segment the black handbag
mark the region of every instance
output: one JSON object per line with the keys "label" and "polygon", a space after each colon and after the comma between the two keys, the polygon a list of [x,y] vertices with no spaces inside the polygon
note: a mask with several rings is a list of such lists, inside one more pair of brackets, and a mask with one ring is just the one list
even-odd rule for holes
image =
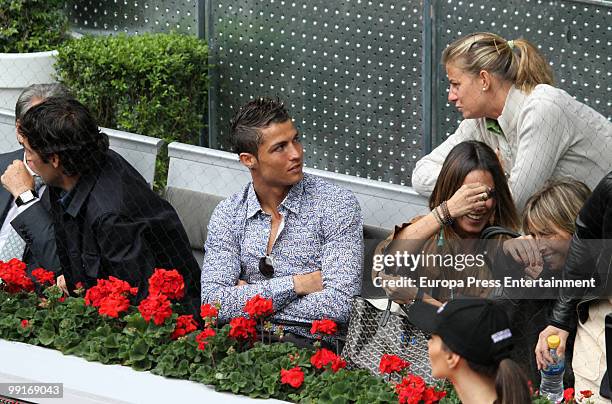
{"label": "black handbag", "polygon": [[[433,383],[428,352],[428,335],[409,322],[406,305],[400,305],[401,309],[407,315],[391,312],[392,301],[388,300],[386,310],[380,310],[367,300],[359,296],[355,296],[352,301],[351,313],[345,345],[341,356],[346,360],[348,369],[360,368],[369,370],[372,374],[380,375],[379,365],[381,357],[385,354],[393,354],[409,362],[408,372],[420,376],[428,383]],[[393,380],[399,380],[399,376],[393,375]]]}
{"label": "black handbag", "polygon": [[519,237],[521,234],[514,231],[501,226],[489,226],[483,230],[480,236],[481,239],[490,239],[498,235],[507,235],[513,238]]}
{"label": "black handbag", "polygon": [[[482,231],[480,235],[481,243],[480,241],[479,251],[488,251],[488,252],[485,258],[492,271],[493,276],[498,279],[503,279],[504,276],[510,274],[519,269],[513,259],[505,257],[503,250],[504,239],[498,240],[494,238],[497,236],[507,236],[511,238],[516,238],[521,236],[521,234],[510,229],[500,226],[489,226]],[[503,288],[499,289],[491,296],[492,298],[499,297],[503,292]],[[491,260],[492,257],[496,257],[498,263],[497,267]],[[502,268],[501,272],[498,268]]]}

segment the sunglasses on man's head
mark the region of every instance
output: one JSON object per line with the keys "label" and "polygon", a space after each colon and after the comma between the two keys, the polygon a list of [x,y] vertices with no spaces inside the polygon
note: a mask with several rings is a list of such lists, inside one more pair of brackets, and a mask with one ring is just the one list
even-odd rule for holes
{"label": "sunglasses on man's head", "polygon": [[267,278],[271,278],[274,274],[274,270],[272,257],[268,255],[266,255],[259,260],[259,270],[262,275]]}

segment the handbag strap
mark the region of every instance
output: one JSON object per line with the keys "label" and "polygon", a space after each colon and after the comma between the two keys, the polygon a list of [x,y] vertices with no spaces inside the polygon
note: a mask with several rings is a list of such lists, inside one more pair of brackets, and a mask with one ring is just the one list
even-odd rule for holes
{"label": "handbag strap", "polygon": [[[305,328],[309,330],[310,330],[312,326],[312,322],[303,321],[289,320],[274,320],[271,324],[283,326],[298,327]],[[341,323],[337,323],[338,330],[341,331],[345,331],[347,327],[346,324]]]}
{"label": "handbag strap", "polygon": [[389,299],[388,302],[387,307],[383,313],[379,321],[379,326],[381,327],[385,327],[390,317],[391,313],[392,300]]}
{"label": "handbag strap", "polygon": [[[387,306],[381,317],[379,321],[379,326],[381,327],[385,327],[390,318],[391,314],[391,309],[393,301],[389,298],[388,301]],[[398,302],[398,305],[403,312],[408,316],[409,315],[408,310],[408,305],[404,304],[399,304]]]}
{"label": "handbag strap", "polygon": [[275,320],[271,322],[276,325],[279,325],[296,327],[311,328],[313,323],[309,322],[299,321],[289,320]]}
{"label": "handbag strap", "polygon": [[489,226],[483,230],[480,236],[481,239],[489,239],[495,236],[500,235],[508,235],[514,238],[518,237],[521,235],[514,231],[501,226]]}

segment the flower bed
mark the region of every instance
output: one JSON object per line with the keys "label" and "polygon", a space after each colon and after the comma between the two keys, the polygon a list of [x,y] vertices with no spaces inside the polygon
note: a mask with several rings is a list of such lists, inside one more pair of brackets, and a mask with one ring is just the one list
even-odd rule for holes
{"label": "flower bed", "polygon": [[[60,289],[55,286],[53,274],[41,269],[33,271],[31,280],[26,274],[24,263],[14,259],[6,263],[0,262],[0,338],[56,349],[64,353],[107,364],[120,364],[168,377],[187,379],[211,385],[218,390],[260,398],[276,398],[294,402],[420,403],[459,403],[452,387],[427,386],[420,377],[408,374],[410,364],[393,355],[384,355],[379,367],[383,374],[401,373],[403,377],[400,383],[394,383],[361,370],[346,370],[346,363],[337,353],[324,348],[313,350],[299,348],[289,343],[265,344],[270,328],[267,318],[272,312],[272,302],[257,295],[245,305],[245,316],[236,318],[222,326],[217,324],[218,306],[206,304],[201,307],[201,322],[190,315],[178,315],[174,309],[181,309],[173,301],[183,297],[183,281],[177,271],[157,269],[149,280],[149,295],[137,307],[129,305],[129,297],[138,291],[125,282],[112,277],[87,290],[79,288],[74,292],[81,297],[64,297]],[[333,320],[324,319],[314,322],[311,331],[315,336],[333,335],[337,328]],[[258,324],[264,331],[258,334],[256,328]],[[282,338],[282,329],[276,335]]]}

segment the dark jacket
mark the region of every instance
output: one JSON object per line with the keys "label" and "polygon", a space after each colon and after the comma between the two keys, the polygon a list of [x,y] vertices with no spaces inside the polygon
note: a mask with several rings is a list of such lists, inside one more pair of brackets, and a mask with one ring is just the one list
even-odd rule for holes
{"label": "dark jacket", "polygon": [[[12,220],[11,224],[16,231],[26,242],[26,247],[23,254],[22,261],[26,263],[29,271],[40,267],[57,272],[61,269],[56,247],[54,227],[52,223],[39,221],[28,217],[21,214]],[[14,202],[14,198],[4,187],[0,187],[0,201],[1,223],[3,223],[9,210]],[[0,154],[0,176],[14,160],[23,160],[24,151],[21,149],[8,153]],[[48,210],[50,205],[49,200],[49,194],[46,190],[41,197],[38,203],[43,209]]]}
{"label": "dark jacket", "polygon": [[[56,225],[57,241],[59,254],[69,290],[73,289],[76,282],[83,282],[86,287],[94,286],[97,279],[114,276],[138,287],[138,294],[134,302],[138,302],[148,295],[148,279],[153,273],[155,268],[176,269],[182,274],[185,284],[186,303],[191,306],[187,311],[195,313],[200,301],[200,270],[191,250],[187,235],[173,207],[150,189],[143,177],[127,162],[114,151],[108,150],[106,159],[97,173],[82,175],[77,184],[69,193],[64,195],[57,188],[52,188],[51,199],[53,215]],[[44,216],[44,211],[33,212],[28,213]]]}
{"label": "dark jacket", "polygon": [[578,317],[583,324],[588,318],[588,303],[599,298],[609,298],[612,294],[612,172],[603,178],[581,210],[576,222],[576,231],[571,242],[564,269],[564,279],[587,279],[594,278],[597,286],[593,289],[562,288],[551,315],[551,324],[559,328],[569,331],[572,327],[572,320],[578,308]]}

